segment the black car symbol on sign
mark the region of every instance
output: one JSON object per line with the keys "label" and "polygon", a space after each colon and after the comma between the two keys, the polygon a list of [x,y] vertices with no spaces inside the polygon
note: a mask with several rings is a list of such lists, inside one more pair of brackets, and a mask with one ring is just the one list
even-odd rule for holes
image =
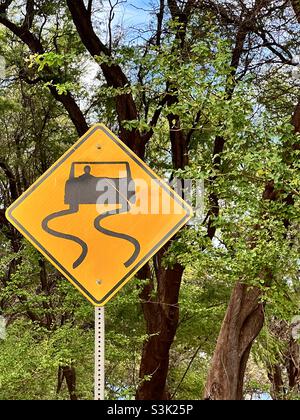
{"label": "black car symbol on sign", "polygon": [[[64,203],[69,205],[69,209],[56,212],[48,216],[43,220],[42,225],[43,230],[49,234],[59,238],[72,241],[78,244],[82,249],[81,254],[77,260],[73,263],[73,270],[82,264],[86,257],[88,252],[88,246],[85,241],[76,236],[56,231],[49,226],[49,223],[55,219],[79,212],[80,205],[97,205],[101,204],[110,205],[118,205],[119,208],[105,212],[97,217],[94,222],[95,229],[101,233],[117,239],[121,239],[129,242],[134,246],[134,251],[130,258],[124,263],[125,267],[131,266],[136,260],[140,252],[140,244],[136,239],[126,234],[112,231],[105,228],[100,223],[108,217],[124,213],[128,213],[136,200],[136,195],[135,186],[131,174],[130,166],[128,162],[73,162],[72,164],[69,178],[65,186],[65,192]],[[97,172],[101,171],[101,165],[109,165],[110,169],[119,168],[121,164],[126,169],[120,174],[119,172],[117,177],[106,177],[93,175],[93,171],[97,168]],[[77,169],[81,169],[81,174],[76,176]]]}

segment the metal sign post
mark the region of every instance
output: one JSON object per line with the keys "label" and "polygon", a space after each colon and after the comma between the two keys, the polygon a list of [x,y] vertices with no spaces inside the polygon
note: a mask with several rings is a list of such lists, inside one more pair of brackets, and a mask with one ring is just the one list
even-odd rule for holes
{"label": "metal sign post", "polygon": [[95,374],[94,395],[94,399],[99,401],[105,399],[105,307],[95,307]]}

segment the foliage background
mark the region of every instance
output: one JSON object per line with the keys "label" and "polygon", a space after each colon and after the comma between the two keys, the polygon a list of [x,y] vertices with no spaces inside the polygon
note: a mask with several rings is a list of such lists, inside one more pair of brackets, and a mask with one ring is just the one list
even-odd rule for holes
{"label": "foliage background", "polygon": [[[171,350],[167,387],[173,399],[202,399],[209,367],[232,289],[238,280],[252,288],[261,288],[266,320],[263,330],[254,344],[245,378],[244,397],[249,398],[270,395],[274,398],[299,399],[299,385],[291,390],[287,385],[284,394],[274,394],[274,384],[270,376],[274,366],[280,366],[284,383],[288,382],[286,369],[290,359],[290,323],[299,312],[299,149],[291,147],[299,138],[290,120],[299,97],[300,80],[292,76],[295,66],[280,59],[274,48],[287,58],[297,56],[299,25],[290,6],[277,1],[265,8],[264,33],[278,39],[271,46],[256,34],[250,36],[237,74],[233,75],[231,56],[234,41],[232,25],[221,26],[209,5],[195,9],[188,24],[186,45],[183,49],[177,36],[181,29],[166,7],[162,40],[159,46],[149,42],[155,33],[158,2],[116,2],[114,20],[108,25],[112,2],[100,1],[95,10],[95,26],[114,53],[111,59],[103,55],[92,60],[80,41],[64,2],[38,1],[34,30],[38,31],[43,21],[43,41],[46,47],[43,54],[32,54],[24,44],[4,26],[0,26],[0,53],[6,60],[6,76],[0,84],[0,130],[1,134],[0,169],[0,312],[7,320],[7,338],[0,342],[0,398],[5,400],[24,399],[66,399],[70,397],[66,384],[57,392],[60,367],[70,366],[76,371],[76,394],[79,399],[93,399],[94,310],[32,247],[13,232],[3,219],[3,213],[12,200],[11,184],[7,167],[11,169],[21,193],[75,142],[77,133],[64,108],[50,93],[53,87],[61,98],[70,91],[80,105],[89,124],[101,120],[117,133],[119,127],[115,107],[115,98],[130,91],[139,107],[139,120],[122,121],[127,131],[155,132],[146,150],[146,162],[163,177],[177,176],[205,181],[205,210],[202,218],[181,232],[163,258],[164,267],[172,267],[179,262],[185,269],[179,298],[180,320]],[[135,279],[106,307],[106,397],[112,399],[133,399],[140,383],[139,372],[143,343],[148,340],[139,296],[147,281]],[[170,115],[174,115],[172,132],[180,118],[180,130],[191,133],[188,166],[174,169],[170,143]],[[130,86],[121,89],[108,86],[98,65],[119,63],[129,76]],[[213,192],[219,197],[220,213],[214,222],[216,233],[212,242],[207,235],[207,214]],[[150,119],[164,95],[166,86],[172,86],[178,100],[162,108],[159,120],[153,129]],[[220,166],[212,158],[213,141],[220,135],[227,141]],[[283,196],[278,201],[262,200],[266,183],[272,179]],[[10,9],[10,19],[21,22],[25,1],[15,1]],[[293,191],[294,206],[286,206],[287,191]],[[272,282],[263,274],[272,271]],[[153,273],[156,268],[154,259],[150,267]]]}

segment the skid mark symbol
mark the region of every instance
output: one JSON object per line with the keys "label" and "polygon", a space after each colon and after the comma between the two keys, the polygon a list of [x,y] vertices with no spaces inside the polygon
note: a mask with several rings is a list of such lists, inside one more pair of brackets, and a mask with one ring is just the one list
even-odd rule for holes
{"label": "skid mark symbol", "polygon": [[[81,247],[81,254],[73,264],[73,269],[78,268],[84,261],[88,252],[88,246],[85,241],[74,235],[63,233],[55,230],[49,227],[49,223],[55,219],[65,216],[75,214],[79,212],[79,206],[82,204],[92,204],[97,205],[101,199],[101,195],[106,194],[105,204],[110,204],[119,205],[120,208],[106,212],[100,215],[95,219],[94,224],[95,229],[101,233],[108,236],[126,241],[132,244],[134,248],[133,254],[124,264],[128,269],[136,260],[140,252],[140,245],[138,240],[129,235],[112,231],[103,227],[100,223],[106,218],[121,214],[128,213],[131,208],[131,204],[135,202],[135,191],[132,191],[133,180],[132,180],[130,167],[128,162],[74,162],[72,165],[69,179],[66,183],[65,190],[65,204],[69,204],[69,209],[56,212],[48,216],[43,220],[42,225],[43,230],[49,234],[56,237],[74,242]],[[126,178],[120,178],[96,177],[91,174],[92,170],[92,165],[105,165],[119,165],[121,164],[126,166]],[[75,176],[76,167],[80,165],[84,167],[84,173],[78,177]],[[98,189],[99,182],[106,183],[105,191]],[[126,191],[125,197],[121,191]]]}

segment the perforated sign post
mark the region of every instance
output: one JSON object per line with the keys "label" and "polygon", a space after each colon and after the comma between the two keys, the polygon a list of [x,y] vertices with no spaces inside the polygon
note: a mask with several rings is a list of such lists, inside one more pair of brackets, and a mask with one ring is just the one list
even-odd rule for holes
{"label": "perforated sign post", "polygon": [[104,306],[137,272],[147,261],[183,227],[192,216],[192,211],[188,204],[162,180],[140,159],[105,126],[100,124],[93,127],[24,193],[6,212],[7,219],[82,293],[95,307],[95,371],[95,399],[104,399]]}

